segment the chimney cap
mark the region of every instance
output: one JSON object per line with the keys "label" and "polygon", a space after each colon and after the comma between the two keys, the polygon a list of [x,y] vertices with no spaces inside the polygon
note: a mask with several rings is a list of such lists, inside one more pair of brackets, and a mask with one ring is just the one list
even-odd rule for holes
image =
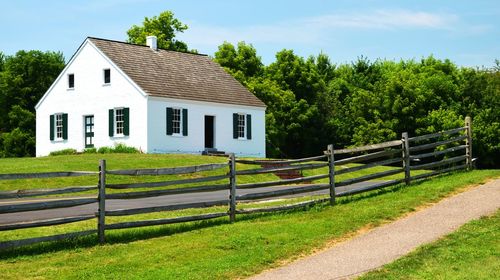
{"label": "chimney cap", "polygon": [[152,49],[156,51],[157,49],[157,37],[152,35],[151,36],[147,36],[146,39],[146,45],[150,47]]}

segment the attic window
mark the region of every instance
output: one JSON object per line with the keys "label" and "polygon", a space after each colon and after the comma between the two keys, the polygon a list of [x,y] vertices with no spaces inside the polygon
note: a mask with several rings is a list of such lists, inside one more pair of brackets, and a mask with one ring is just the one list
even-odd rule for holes
{"label": "attic window", "polygon": [[74,89],[74,74],[68,74],[68,89]]}
{"label": "attic window", "polygon": [[110,84],[111,79],[110,74],[110,69],[105,69],[103,70],[104,84],[106,85]]}

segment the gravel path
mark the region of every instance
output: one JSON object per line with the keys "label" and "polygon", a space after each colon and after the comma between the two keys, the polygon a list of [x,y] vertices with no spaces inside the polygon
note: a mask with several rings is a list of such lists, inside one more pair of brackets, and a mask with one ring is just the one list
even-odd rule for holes
{"label": "gravel path", "polygon": [[394,222],[376,228],[314,255],[303,258],[283,267],[267,271],[250,279],[312,279],[316,280],[325,279],[349,279],[393,261],[408,253],[417,247],[436,240],[445,235],[454,231],[464,224],[485,215],[490,215],[500,208],[500,178],[488,183],[445,199],[433,205]]}

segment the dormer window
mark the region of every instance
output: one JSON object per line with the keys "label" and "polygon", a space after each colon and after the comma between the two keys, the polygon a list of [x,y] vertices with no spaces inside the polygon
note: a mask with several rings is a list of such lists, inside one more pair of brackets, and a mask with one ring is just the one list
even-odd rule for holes
{"label": "dormer window", "polygon": [[74,89],[74,74],[68,74],[68,89]]}
{"label": "dormer window", "polygon": [[103,72],[104,83],[105,85],[109,85],[111,81],[110,70],[111,69],[104,69]]}

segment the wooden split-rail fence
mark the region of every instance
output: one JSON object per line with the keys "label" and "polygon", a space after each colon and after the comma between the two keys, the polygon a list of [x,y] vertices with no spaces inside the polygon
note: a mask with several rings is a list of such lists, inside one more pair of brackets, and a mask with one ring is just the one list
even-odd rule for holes
{"label": "wooden split-rail fence", "polygon": [[[0,250],[42,242],[60,240],[95,234],[101,244],[105,242],[105,234],[107,230],[169,224],[213,219],[227,216],[231,222],[235,221],[237,215],[280,211],[309,206],[327,201],[333,206],[337,197],[352,195],[402,183],[408,184],[412,181],[460,169],[471,169],[473,164],[472,153],[471,121],[467,116],[464,127],[410,138],[407,133],[403,133],[401,139],[387,142],[345,149],[336,149],[330,144],[322,155],[307,158],[284,160],[258,160],[236,159],[234,154],[229,154],[228,163],[221,163],[182,167],[151,169],[107,170],[105,160],[100,160],[98,172],[79,171],[14,174],[0,174],[0,180],[47,178],[98,175],[98,185],[59,188],[9,191],[0,192],[0,199],[9,202],[0,204],[0,231],[4,231],[58,225],[83,221],[97,218],[97,229],[40,237],[16,240],[0,241]],[[106,208],[106,201],[121,199],[132,199],[204,192],[226,191],[225,199],[155,206],[145,205],[139,208],[110,210]],[[53,209],[58,209],[98,203],[97,211],[93,214],[6,224],[2,222],[2,214]],[[227,206],[229,210],[189,216],[113,223],[106,222],[106,217],[131,215],[196,208],[206,208],[215,206]],[[286,205],[252,208],[238,208],[239,202],[262,201],[271,198],[296,196],[300,194],[316,194],[321,191],[327,191],[327,198],[314,199]],[[106,181],[108,175],[137,176],[153,176],[191,174],[196,173],[200,176],[193,178],[148,182],[111,184]],[[298,171],[311,174],[301,177],[262,182],[239,183],[238,178],[258,174],[287,172]],[[93,198],[79,197],[25,202],[21,200],[29,197],[59,195],[71,193],[86,192],[96,190],[99,194]],[[349,174],[378,166],[389,166],[378,173],[358,172],[365,175],[349,178]],[[223,175],[199,175],[201,171],[226,169]],[[385,177],[399,174],[405,173],[396,179],[380,180]],[[160,189],[163,187],[188,185],[189,186],[167,189]],[[124,191],[117,193],[106,193],[111,189]],[[277,186],[281,188],[270,190],[264,189]],[[11,202],[15,199],[20,199],[19,203]],[[423,170],[416,174],[411,173],[417,170]],[[204,184],[195,186],[191,184]]]}

